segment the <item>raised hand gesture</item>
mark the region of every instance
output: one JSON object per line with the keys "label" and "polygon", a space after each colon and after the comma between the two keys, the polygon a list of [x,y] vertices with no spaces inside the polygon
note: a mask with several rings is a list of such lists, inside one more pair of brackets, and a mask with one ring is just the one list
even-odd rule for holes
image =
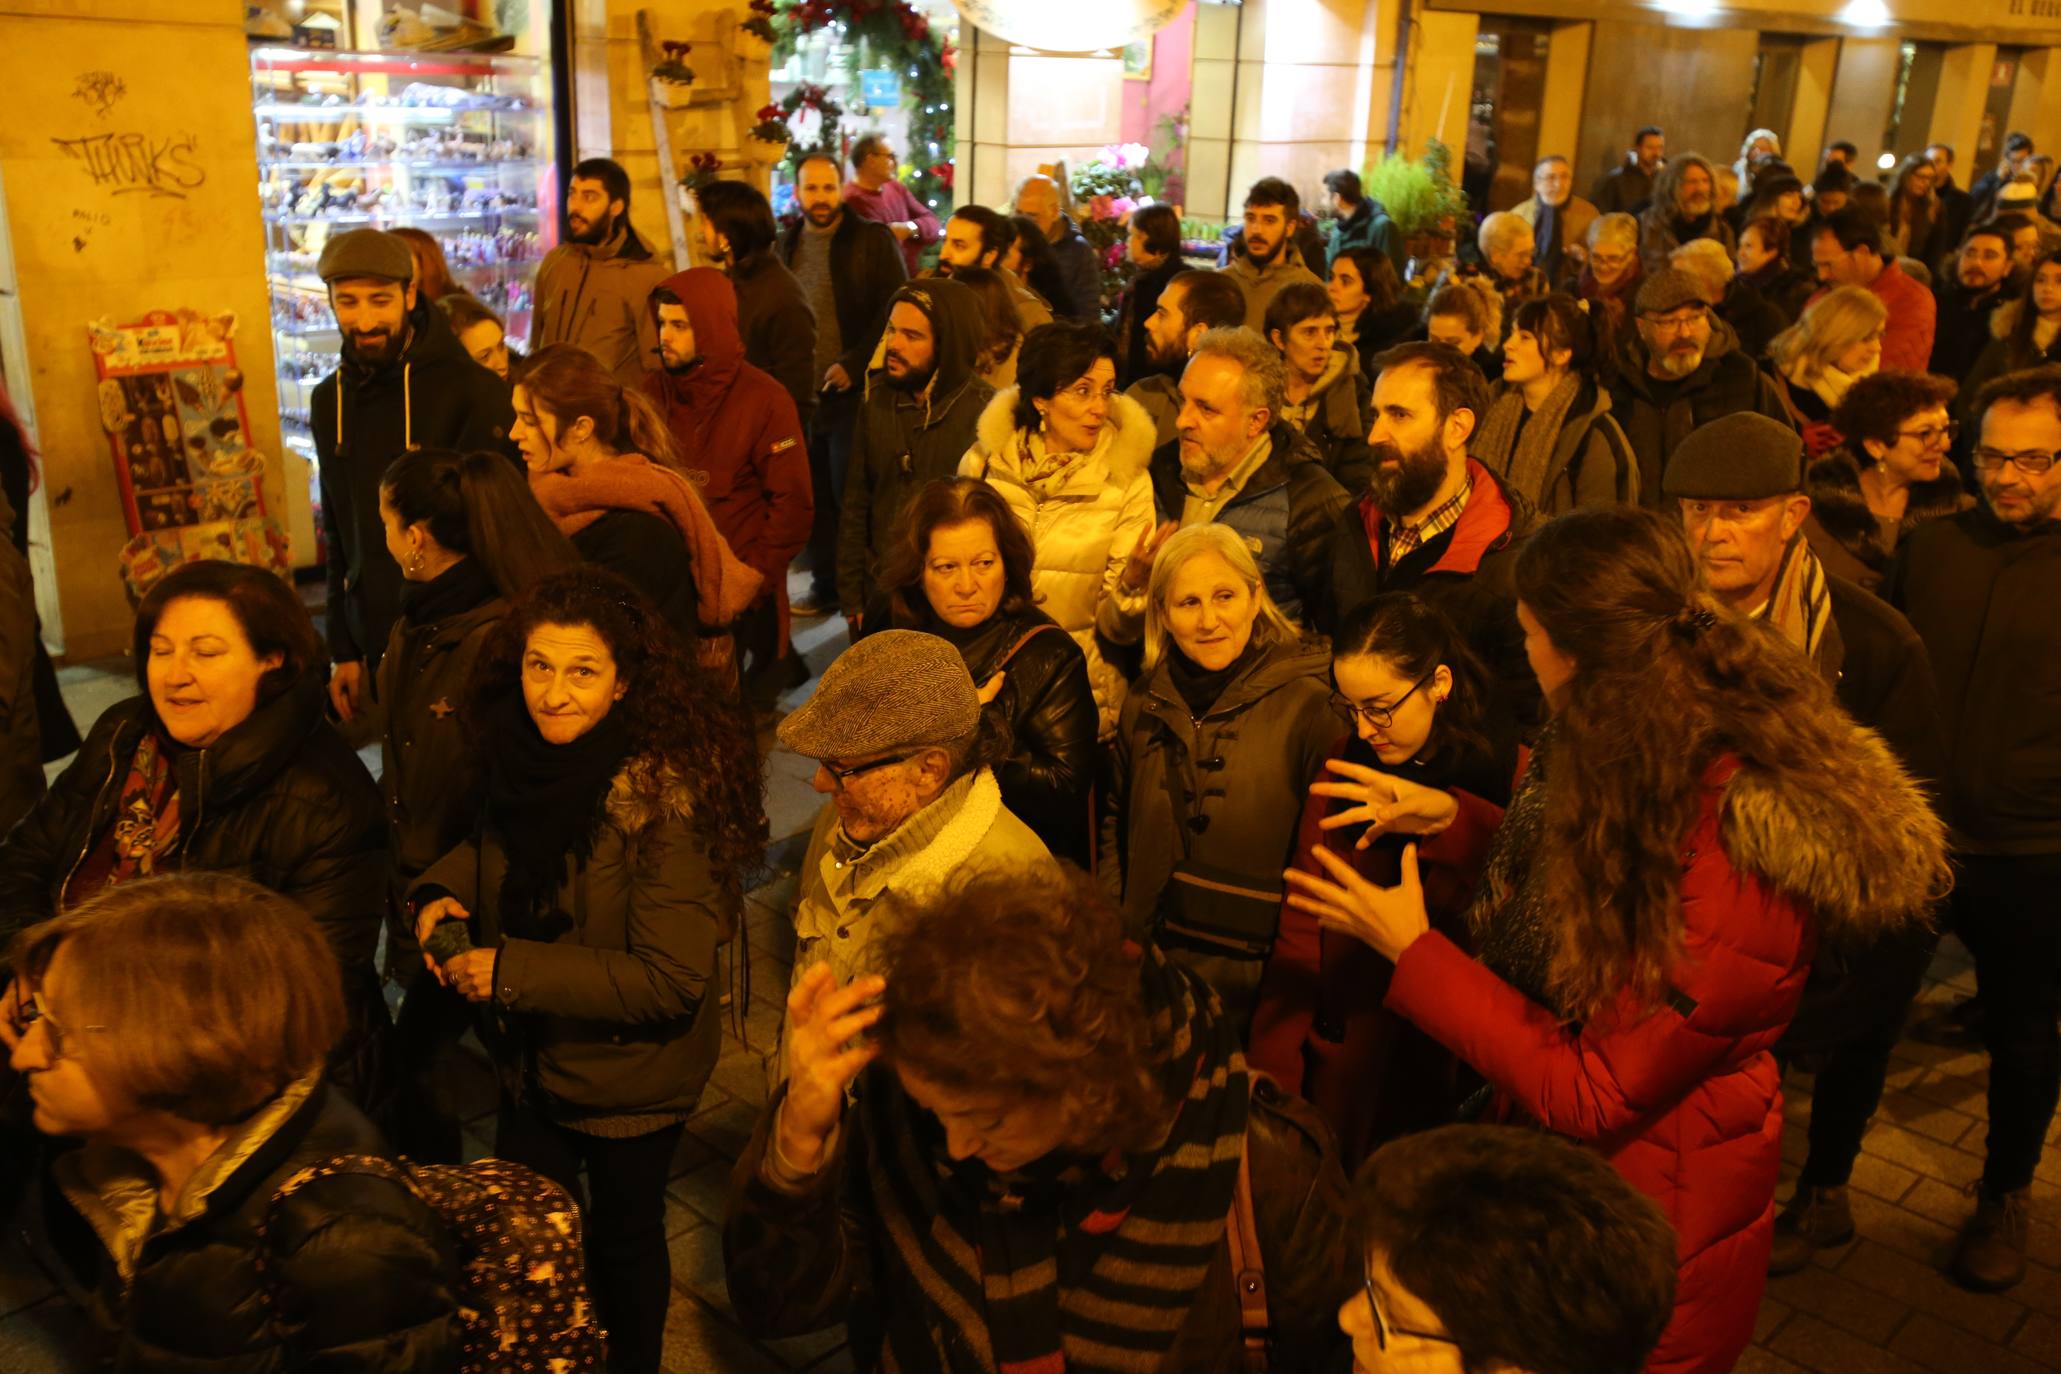
{"label": "raised hand gesture", "polygon": [[1412,782],[1383,771],[1341,759],[1326,760],[1325,768],[1333,776],[1311,784],[1312,795],[1348,800],[1355,805],[1319,820],[1320,829],[1331,830],[1361,823],[1368,827],[1355,844],[1355,849],[1364,849],[1385,833],[1435,835],[1450,827],[1458,813],[1458,805],[1450,793]]}
{"label": "raised hand gesture", "polygon": [[1430,929],[1414,843],[1405,847],[1398,886],[1382,887],[1361,876],[1346,859],[1322,846],[1312,852],[1330,876],[1330,880],[1295,869],[1285,871],[1290,890],[1286,898],[1292,906],[1316,916],[1323,927],[1354,936],[1390,960],[1397,960],[1408,946]]}
{"label": "raised hand gesture", "polygon": [[789,994],[783,1058],[787,1068],[787,1092],[780,1109],[778,1148],[783,1159],[795,1168],[811,1172],[820,1166],[824,1150],[841,1117],[848,1088],[878,1052],[877,1046],[856,1040],[880,1018],[884,1009],[876,1000],[886,985],[879,976],[863,976],[840,988],[828,964],[816,964],[802,974]]}

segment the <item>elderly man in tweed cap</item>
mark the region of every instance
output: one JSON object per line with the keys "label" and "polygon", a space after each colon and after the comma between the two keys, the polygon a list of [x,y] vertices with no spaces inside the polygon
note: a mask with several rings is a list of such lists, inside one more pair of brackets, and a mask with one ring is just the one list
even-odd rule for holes
{"label": "elderly man in tweed cap", "polygon": [[795,973],[828,961],[840,984],[869,969],[877,905],[887,898],[917,899],[949,877],[973,869],[1052,862],[1045,844],[1002,804],[999,784],[981,757],[981,702],[959,651],[939,637],[908,630],[885,630],[862,639],[833,663],[810,699],[782,722],[777,735],[785,748],[819,763],[811,784],[829,798],[814,827],[800,876]]}

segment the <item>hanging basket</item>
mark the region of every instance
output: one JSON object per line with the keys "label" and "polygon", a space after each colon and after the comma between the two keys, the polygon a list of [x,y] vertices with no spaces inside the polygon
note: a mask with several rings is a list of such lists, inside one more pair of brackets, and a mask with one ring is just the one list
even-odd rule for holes
{"label": "hanging basket", "polygon": [[745,156],[755,164],[768,167],[776,165],[786,157],[789,147],[788,141],[765,139],[752,134],[745,138],[743,149]]}
{"label": "hanging basket", "polygon": [[733,51],[740,60],[753,62],[770,59],[773,45],[771,41],[750,30],[740,28],[736,33],[733,45]]}
{"label": "hanging basket", "polygon": [[692,103],[694,82],[654,76],[651,83],[653,97],[663,109],[684,109]]}

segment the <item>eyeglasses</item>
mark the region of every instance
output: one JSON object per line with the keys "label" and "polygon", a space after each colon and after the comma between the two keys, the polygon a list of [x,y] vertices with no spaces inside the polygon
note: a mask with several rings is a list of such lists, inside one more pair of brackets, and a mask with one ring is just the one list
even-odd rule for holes
{"label": "eyeglasses", "polygon": [[841,767],[827,760],[819,760],[819,765],[841,786],[854,778],[888,766],[905,762],[917,755],[913,752]]}
{"label": "eyeglasses", "polygon": [[2048,472],[2053,464],[2056,454],[2046,451],[2007,452],[1989,447],[1980,447],[1975,450],[1974,457],[1977,464],[1985,470],[1999,470],[2007,464],[2015,465],[2026,476],[2039,476]]}
{"label": "eyeglasses", "polygon": [[1372,1328],[1375,1336],[1377,1349],[1386,1352],[1390,1334],[1458,1347],[1460,1343],[1448,1335],[1392,1325],[1385,1319],[1377,1299],[1371,1276],[1362,1276],[1368,1306],[1372,1317]]}
{"label": "eyeglasses", "polygon": [[1959,426],[1957,421],[1949,421],[1945,424],[1912,430],[1897,430],[1898,439],[1912,439],[1917,441],[1921,447],[1929,447],[1942,442],[1950,445],[1958,434]]}
{"label": "eyeglasses", "polygon": [[1084,380],[1064,389],[1063,394],[1079,404],[1087,404],[1097,400],[1112,403],[1119,390],[1113,385],[1096,389]]}
{"label": "eyeglasses", "polygon": [[1331,694],[1332,707],[1349,722],[1363,721],[1372,728],[1385,730],[1392,726],[1395,712],[1424,686],[1435,673],[1435,669],[1416,682],[1403,694],[1387,707],[1374,707],[1355,702],[1341,693],[1334,690]]}
{"label": "eyeglasses", "polygon": [[1666,316],[1642,315],[1641,319],[1658,333],[1676,333],[1685,332],[1706,321],[1709,312],[1704,309],[1698,309],[1692,313]]}
{"label": "eyeglasses", "polygon": [[[41,1022],[50,1041],[51,1060],[61,1060],[67,1057],[66,1042],[67,1032],[49,1012],[39,993],[31,993],[26,1001],[19,1001],[9,1014],[19,1035],[26,1036],[32,1026]],[[77,1029],[87,1032],[104,1033],[109,1028],[99,1025],[87,1025]]]}
{"label": "eyeglasses", "polygon": [[1614,271],[1629,265],[1636,255],[1632,253],[1613,253],[1592,252],[1590,256],[1591,265],[1606,271]]}

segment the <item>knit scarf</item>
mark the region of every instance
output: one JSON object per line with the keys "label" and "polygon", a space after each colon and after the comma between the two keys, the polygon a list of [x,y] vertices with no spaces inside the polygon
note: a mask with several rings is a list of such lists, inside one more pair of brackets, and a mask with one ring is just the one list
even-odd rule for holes
{"label": "knit scarf", "polygon": [[859,1098],[872,1147],[867,1168],[883,1236],[923,1292],[934,1328],[934,1348],[888,1354],[892,1364],[988,1374],[1156,1374],[1192,1306],[1233,1298],[1198,1292],[1221,1246],[1244,1146],[1249,1104],[1248,1068],[1213,991],[1150,947],[1141,954],[1141,988],[1162,1060],[1161,1082],[1179,1109],[1158,1146],[1133,1155],[1114,1151],[1098,1160],[1056,1155],[1013,1173],[995,1176],[977,1161],[954,1164],[935,1120],[909,1103],[890,1072],[871,1076]]}
{"label": "knit scarf", "polygon": [[552,940],[570,926],[570,918],[558,908],[557,894],[568,873],[568,860],[589,857],[605,798],[630,749],[624,712],[614,709],[578,739],[563,745],[549,744],[537,731],[520,691],[511,690],[488,706],[485,720],[487,740],[485,828],[497,838],[509,864],[497,900],[503,931],[519,938]]}
{"label": "knit scarf", "polygon": [[1546,991],[1553,951],[1551,930],[1542,906],[1540,857],[1546,814],[1546,787],[1554,729],[1551,721],[1542,729],[1503,820],[1493,836],[1480,887],[1467,917],[1482,964],[1536,1003],[1558,1012]]}
{"label": "knit scarf", "polygon": [[1801,533],[1792,538],[1767,604],[1760,615],[1789,641],[1814,659],[1831,618],[1829,584],[1819,560]]}
{"label": "knit scarf", "polygon": [[176,765],[177,747],[153,729],[143,734],[132,755],[119,795],[113,823],[64,883],[63,904],[69,906],[129,880],[154,876],[165,859],[177,849],[181,836],[181,808]]}
{"label": "knit scarf", "polygon": [[724,627],[756,598],[764,576],[738,559],[715,525],[699,495],[685,476],[637,454],[624,454],[549,473],[530,473],[529,482],[539,504],[569,538],[614,509],[640,510],[663,517],[679,532],[690,553],[700,623],[708,628]]}
{"label": "knit scarf", "polygon": [[1105,425],[1092,450],[1054,453],[1047,448],[1041,427],[1017,430],[1018,460],[1023,483],[1039,503],[1056,493],[1076,468],[1099,454],[1106,453],[1115,433],[1115,425]]}
{"label": "knit scarf", "polygon": [[1550,506],[1544,487],[1551,472],[1560,433],[1580,391],[1582,378],[1571,372],[1560,381],[1526,422],[1524,396],[1514,385],[1491,404],[1483,424],[1481,438],[1470,452],[1540,510]]}

